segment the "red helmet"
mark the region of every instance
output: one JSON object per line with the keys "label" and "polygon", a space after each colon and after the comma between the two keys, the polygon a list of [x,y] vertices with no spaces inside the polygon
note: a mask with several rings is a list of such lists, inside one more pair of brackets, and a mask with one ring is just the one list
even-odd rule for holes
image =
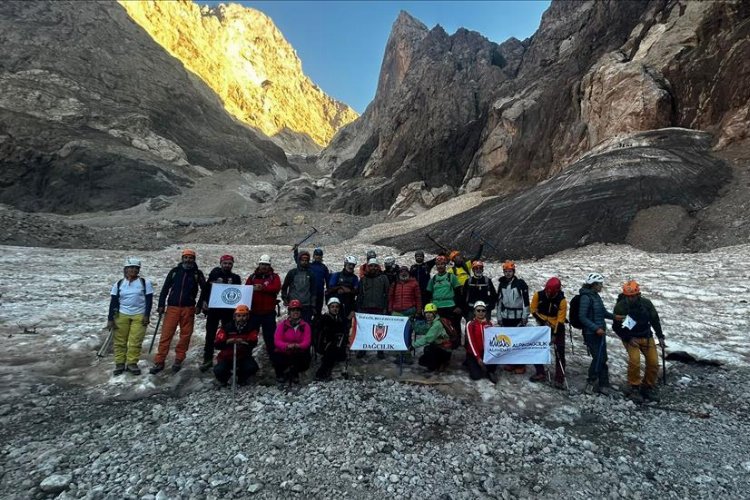
{"label": "red helmet", "polygon": [[484,268],[484,265],[483,261],[479,260],[477,260],[472,262],[472,269],[477,268]]}
{"label": "red helmet", "polygon": [[549,295],[557,294],[561,289],[561,281],[556,277],[552,277],[546,282],[545,286],[544,291]]}
{"label": "red helmet", "polygon": [[234,261],[234,257],[231,255],[227,254],[220,257],[220,263],[223,262],[228,261],[233,263]]}
{"label": "red helmet", "polygon": [[296,299],[289,301],[287,308],[288,310],[297,309],[302,309],[302,305],[300,301]]}

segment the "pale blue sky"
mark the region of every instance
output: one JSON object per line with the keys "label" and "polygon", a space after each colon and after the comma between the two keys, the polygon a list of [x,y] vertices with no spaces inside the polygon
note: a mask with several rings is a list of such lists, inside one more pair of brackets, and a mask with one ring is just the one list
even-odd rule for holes
{"label": "pale blue sky", "polygon": [[[479,32],[492,41],[500,43],[513,36],[522,40],[532,35],[538,27],[543,12],[549,5],[549,1],[377,1],[250,1],[233,2],[260,10],[269,16],[296,50],[302,62],[305,73],[329,95],[346,103],[361,114],[374,96],[385,45],[393,23],[400,10],[405,10],[430,28],[439,23],[450,35],[461,27]],[[200,4],[217,5],[219,1],[199,1]]]}

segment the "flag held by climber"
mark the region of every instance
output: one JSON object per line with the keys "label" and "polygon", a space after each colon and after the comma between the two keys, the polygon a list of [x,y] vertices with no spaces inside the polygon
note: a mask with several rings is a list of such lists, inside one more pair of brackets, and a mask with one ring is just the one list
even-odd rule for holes
{"label": "flag held by climber", "polygon": [[352,329],[355,335],[351,341],[350,350],[370,350],[396,352],[409,350],[411,334],[411,327],[408,316],[391,316],[374,314],[356,313]]}
{"label": "flag held by climber", "polygon": [[539,326],[535,327],[489,327],[485,329],[484,364],[509,364],[513,365],[538,364],[547,364],[551,363],[550,352],[550,328],[546,326]]}

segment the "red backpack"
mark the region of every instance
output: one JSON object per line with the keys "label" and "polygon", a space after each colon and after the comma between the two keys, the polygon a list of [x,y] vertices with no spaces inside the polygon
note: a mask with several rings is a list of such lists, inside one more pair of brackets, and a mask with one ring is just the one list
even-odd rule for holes
{"label": "red backpack", "polygon": [[455,328],[453,324],[449,319],[440,317],[440,320],[449,338],[451,348],[456,349],[460,347],[460,343],[461,338],[460,333]]}

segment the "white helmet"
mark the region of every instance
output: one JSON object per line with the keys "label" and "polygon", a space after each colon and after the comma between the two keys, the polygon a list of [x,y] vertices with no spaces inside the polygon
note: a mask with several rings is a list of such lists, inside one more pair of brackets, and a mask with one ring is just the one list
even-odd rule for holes
{"label": "white helmet", "polygon": [[135,257],[127,257],[124,263],[124,267],[136,267],[140,268],[141,266],[141,260]]}
{"label": "white helmet", "polygon": [[396,259],[393,256],[389,256],[384,259],[384,261],[385,265],[390,266],[394,264],[395,264]]}
{"label": "white helmet", "polygon": [[354,256],[350,256],[347,256],[344,261],[344,264],[352,264],[356,265],[357,263],[357,258]]}
{"label": "white helmet", "polygon": [[328,300],[327,305],[329,306],[333,304],[341,304],[339,299],[335,297],[333,297]]}
{"label": "white helmet", "polygon": [[585,281],[585,283],[590,285],[596,283],[602,283],[604,282],[604,278],[601,274],[595,273],[589,273]]}
{"label": "white helmet", "polygon": [[485,302],[481,301],[476,301],[474,305],[474,309],[478,308],[479,307],[483,307],[486,309],[487,307]]}
{"label": "white helmet", "polygon": [[262,254],[258,261],[259,266],[261,264],[266,264],[270,265],[271,263],[271,259],[269,255],[265,254]]}
{"label": "white helmet", "polygon": [[377,258],[370,258],[367,263],[369,265],[379,265]]}

